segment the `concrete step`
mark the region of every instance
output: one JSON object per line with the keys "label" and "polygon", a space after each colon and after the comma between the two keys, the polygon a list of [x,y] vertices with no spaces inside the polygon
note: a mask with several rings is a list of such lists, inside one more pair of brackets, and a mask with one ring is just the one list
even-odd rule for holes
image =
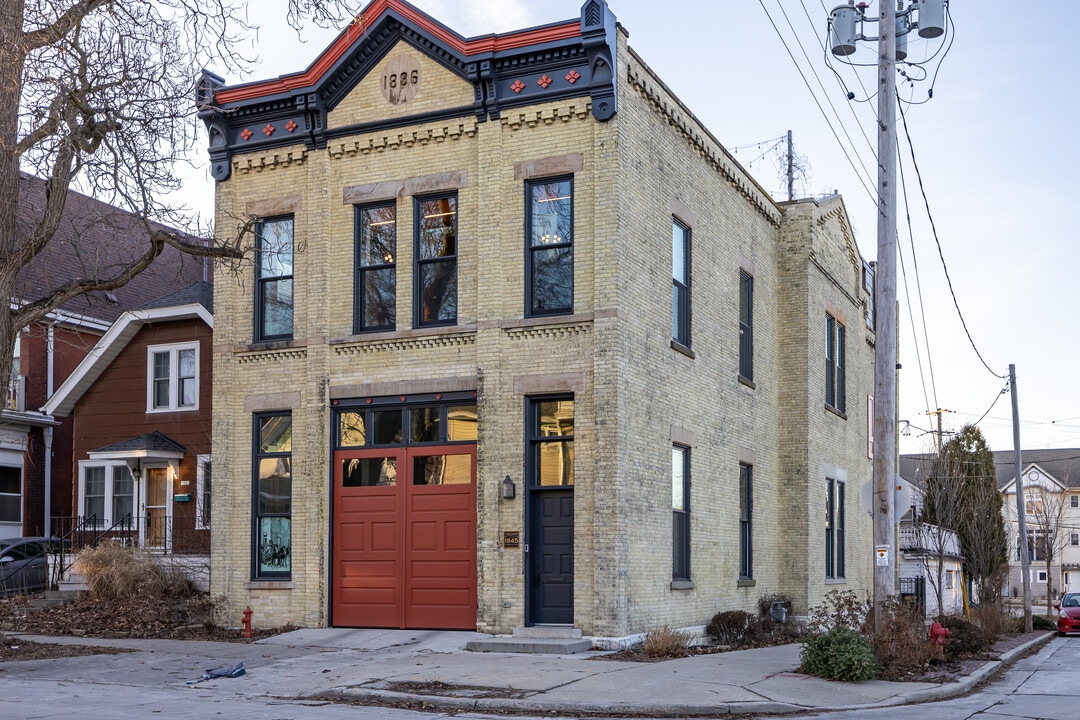
{"label": "concrete step", "polygon": [[89,586],[82,576],[73,575],[66,579],[61,579],[58,583],[59,592],[83,592],[89,590]]}
{"label": "concrete step", "polygon": [[515,627],[512,634],[514,638],[553,639],[579,639],[583,637],[583,633],[581,629],[566,625],[539,625],[527,627]]}
{"label": "concrete step", "polygon": [[571,654],[588,650],[592,647],[592,639],[576,638],[545,638],[507,637],[503,636],[467,642],[466,648],[471,651],[478,652],[495,652],[533,654],[553,654],[562,655]]}
{"label": "concrete step", "polygon": [[27,607],[31,609],[44,609],[58,606],[66,604],[67,600],[44,598],[32,598],[27,602]]}

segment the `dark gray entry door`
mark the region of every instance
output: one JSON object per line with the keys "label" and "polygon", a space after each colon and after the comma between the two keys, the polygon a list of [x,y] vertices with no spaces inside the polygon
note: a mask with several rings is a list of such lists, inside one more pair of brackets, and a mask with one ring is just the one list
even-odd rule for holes
{"label": "dark gray entry door", "polygon": [[530,598],[530,624],[573,624],[573,564],[574,558],[573,541],[574,513],[573,490],[569,489],[533,490],[529,548]]}

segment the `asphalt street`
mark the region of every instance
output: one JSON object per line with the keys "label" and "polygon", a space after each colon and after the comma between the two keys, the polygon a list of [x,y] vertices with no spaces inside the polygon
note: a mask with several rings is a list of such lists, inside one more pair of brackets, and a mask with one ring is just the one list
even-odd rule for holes
{"label": "asphalt street", "polygon": [[[370,686],[369,680],[380,677],[463,683],[470,676],[491,685],[507,678],[516,663],[556,684],[553,693],[577,686],[593,700],[593,717],[601,717],[618,703],[613,698],[635,692],[624,679],[643,670],[655,675],[666,668],[671,674],[661,688],[646,688],[655,715],[682,717],[675,703],[708,681],[708,669],[726,676],[739,675],[738,668],[720,664],[725,654],[703,658],[711,665],[679,660],[654,667],[553,657],[546,660],[493,653],[467,653],[461,649],[463,638],[450,634],[369,633],[365,649],[354,648],[356,634],[344,633],[337,648],[335,630],[295,632],[293,641],[313,638],[321,644],[268,643],[242,644],[165,641],[90,641],[99,644],[140,647],[139,653],[0,663],[0,720],[122,720],[152,718],[241,718],[253,720],[389,719],[482,718],[499,716],[467,710],[428,712],[312,700],[313,695]],[[984,720],[1074,720],[1080,716],[1080,638],[1053,638],[1034,654],[1015,663],[984,688],[968,695],[938,702],[782,716],[791,720],[821,716],[839,719]],[[805,702],[818,708],[846,704],[858,693],[872,693],[881,681],[854,685],[836,683],[818,691],[816,680],[782,671],[750,686],[763,691],[775,682],[799,690],[810,700],[816,693],[821,702]],[[243,662],[249,673],[239,679],[222,678],[188,686],[207,668]],[[770,667],[776,651],[746,651],[737,665]],[[573,707],[560,695],[549,698],[550,709]],[[577,679],[569,667],[581,663],[588,675]],[[879,695],[884,702],[895,693],[895,683]],[[55,638],[59,642],[88,642],[84,640]],[[527,687],[515,676],[514,687]],[[722,707],[719,702],[697,708]]]}

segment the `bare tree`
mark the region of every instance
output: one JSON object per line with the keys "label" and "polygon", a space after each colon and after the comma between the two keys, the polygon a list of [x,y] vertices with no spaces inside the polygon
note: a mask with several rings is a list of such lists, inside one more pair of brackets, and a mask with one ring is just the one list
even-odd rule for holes
{"label": "bare tree", "polygon": [[948,456],[953,475],[961,484],[963,498],[960,504],[960,520],[956,529],[960,538],[962,552],[965,558],[965,568],[975,583],[980,604],[1000,604],[1003,584],[1007,576],[1002,569],[1007,567],[1007,539],[1002,511],[1003,499],[997,488],[993,455],[979,428],[966,424],[945,446],[942,452]]}
{"label": "bare tree", "polygon": [[1034,539],[1034,543],[1029,544],[1034,554],[1033,560],[1040,560],[1045,564],[1047,584],[1046,611],[1048,616],[1053,616],[1054,577],[1052,573],[1052,566],[1059,562],[1068,540],[1066,517],[1066,494],[1062,492],[1053,492],[1041,487],[1031,487],[1025,489],[1028,520],[1028,532]]}
{"label": "bare tree", "polygon": [[925,483],[922,508],[917,517],[915,528],[923,552],[922,559],[926,576],[936,597],[939,618],[944,615],[945,568],[946,558],[958,556],[960,552],[957,531],[963,521],[962,505],[964,498],[965,479],[955,457],[946,447],[940,456],[935,458]]}
{"label": "bare tree", "polygon": [[[6,307],[0,314],[0,378],[10,378],[16,332],[75,298],[89,293],[116,289],[150,266],[167,246],[189,254],[238,261],[243,258],[243,238],[253,225],[243,219],[223,237],[200,239],[170,227],[192,228],[191,214],[174,200],[180,181],[176,169],[193,148],[195,128],[191,112],[195,76],[203,64],[213,63],[240,72],[251,64],[235,50],[253,27],[245,20],[247,1],[233,0],[1,0],[0,5],[0,294]],[[140,232],[127,234],[112,248],[98,249],[92,258],[81,258],[82,272],[41,288],[20,281],[20,274],[48,247],[63,219],[70,189],[79,190],[131,213],[141,224]],[[322,25],[338,25],[351,14],[347,0],[289,0],[287,20],[295,28],[308,19]],[[20,172],[27,171],[45,180],[45,202],[30,221],[19,210]]]}

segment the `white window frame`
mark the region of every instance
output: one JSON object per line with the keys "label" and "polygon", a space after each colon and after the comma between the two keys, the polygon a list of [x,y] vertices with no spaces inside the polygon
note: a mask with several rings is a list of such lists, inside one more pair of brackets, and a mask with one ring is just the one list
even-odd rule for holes
{"label": "white window frame", "polygon": [[[199,400],[201,380],[200,375],[200,342],[195,342],[158,345],[147,346],[146,407],[146,413],[181,412],[195,411],[199,409]],[[194,382],[195,386],[194,403],[189,406],[180,406],[179,390],[180,380],[178,354],[184,350],[194,350],[195,356],[195,367]],[[169,394],[169,401],[168,406],[154,407],[154,359],[156,354],[169,353],[170,361]]]}
{"label": "white window frame", "polygon": [[[212,500],[212,455],[207,454],[203,455],[198,455],[196,459],[197,466],[196,499],[196,529],[201,530],[209,530],[211,526],[210,522],[205,522],[203,516],[203,509],[208,495]],[[206,485],[206,476],[205,467],[210,464],[211,470],[210,478],[211,482],[210,490],[208,493]]]}
{"label": "white window frame", "polygon": [[[78,515],[86,516],[86,479],[87,471],[92,468],[104,468],[105,477],[104,500],[103,512],[97,526],[103,529],[111,527],[119,518],[112,517],[114,493],[114,469],[119,467],[131,473],[126,463],[122,461],[107,462],[97,461],[80,461],[79,466],[78,485]],[[139,515],[141,483],[133,483],[132,490],[132,516],[134,522]]]}
{"label": "white window frame", "polygon": [[1040,584],[1046,584],[1048,580],[1048,574],[1046,570],[1033,570],[1033,582]]}
{"label": "white window frame", "polygon": [[[18,536],[22,534],[22,525],[25,497],[25,476],[22,453],[0,450],[0,465],[17,469],[19,476],[19,491],[16,495],[19,499],[18,521],[6,521],[0,522],[0,537],[7,535]],[[3,493],[8,497],[16,497],[15,493]],[[10,532],[13,528],[16,532]]]}

